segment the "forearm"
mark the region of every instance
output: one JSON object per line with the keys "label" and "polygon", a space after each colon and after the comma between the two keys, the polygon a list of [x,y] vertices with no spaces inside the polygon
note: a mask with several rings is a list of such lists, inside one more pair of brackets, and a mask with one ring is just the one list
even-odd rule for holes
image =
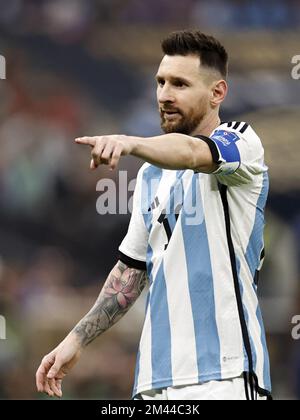
{"label": "forearm", "polygon": [[192,137],[185,135],[176,133],[172,133],[159,136],[148,138],[133,137],[134,146],[131,154],[144,160],[156,166],[161,167],[166,169],[179,170],[191,169],[195,170],[197,169],[203,172],[211,172],[215,170],[216,166],[213,162],[212,156],[208,145],[200,139],[193,139]]}
{"label": "forearm", "polygon": [[121,319],[134,303],[142,291],[146,283],[146,272],[141,270],[130,268],[123,263],[119,261],[109,275],[94,306],[75,327],[70,334],[75,335],[82,348],[87,345]]}

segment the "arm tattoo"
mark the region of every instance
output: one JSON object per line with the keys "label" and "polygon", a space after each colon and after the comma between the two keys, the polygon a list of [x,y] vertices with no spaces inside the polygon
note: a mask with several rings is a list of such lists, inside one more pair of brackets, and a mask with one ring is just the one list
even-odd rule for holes
{"label": "arm tattoo", "polygon": [[77,336],[81,343],[82,347],[86,346],[98,336],[108,329],[122,317],[131,307],[141,293],[146,283],[147,277],[145,271],[131,268],[119,261],[111,272],[106,281],[95,304],[90,311],[76,326],[73,331]]}

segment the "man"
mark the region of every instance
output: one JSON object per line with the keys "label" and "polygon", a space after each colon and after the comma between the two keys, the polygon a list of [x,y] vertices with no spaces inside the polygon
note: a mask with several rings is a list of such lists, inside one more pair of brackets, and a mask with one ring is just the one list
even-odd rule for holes
{"label": "man", "polygon": [[268,189],[267,168],[264,163],[264,152],[259,138],[246,122],[222,123],[219,118],[219,108],[227,93],[227,54],[223,46],[214,38],[197,31],[181,31],[170,34],[161,44],[164,55],[157,73],[157,96],[162,128],[166,134],[151,138],[128,137],[121,135],[79,138],[76,143],[92,146],[91,169],[105,163],[115,169],[121,156],[132,154],[146,161],[138,173],[133,204],[133,210],[127,234],[119,248],[119,260],[111,272],[94,306],[63,341],[43,359],[36,376],[37,388],[51,395],[61,396],[61,381],[77,361],[84,347],[109,328],[125,314],[139,296],[148,279],[150,287],[148,295],[145,320],[138,353],[133,395],[135,399],[236,399],[265,399],[271,397],[269,363],[264,330],[257,295],[257,281],[264,254],[263,241],[264,211]]}

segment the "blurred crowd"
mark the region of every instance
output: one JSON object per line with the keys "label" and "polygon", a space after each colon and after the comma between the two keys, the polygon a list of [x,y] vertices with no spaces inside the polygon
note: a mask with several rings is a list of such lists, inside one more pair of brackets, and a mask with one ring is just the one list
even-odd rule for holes
{"label": "blurred crowd", "polygon": [[146,25],[150,24],[159,25],[181,24],[184,22],[190,25],[196,24],[204,27],[217,28],[221,27],[226,30],[261,29],[283,29],[297,27],[300,22],[300,8],[298,0],[266,0],[262,2],[258,0],[187,0],[175,3],[171,0],[152,0],[150,5],[150,1],[130,0],[13,0],[9,2],[0,0],[1,13],[0,22],[11,33],[22,33],[26,32],[47,34],[53,37],[62,37],[63,41],[76,41],[95,24],[99,25],[103,23],[116,25],[131,24]]}
{"label": "blurred crowd", "polygon": [[[299,261],[300,218],[298,152],[298,124],[300,112],[299,83],[290,77],[290,62],[280,65],[285,50],[292,49],[298,34],[286,36],[282,46],[275,41],[271,44],[274,66],[261,68],[262,59],[256,50],[270,45],[269,30],[298,28],[300,21],[300,4],[296,1],[226,1],[187,0],[183,2],[164,0],[147,2],[131,0],[12,0],[8,3],[0,0],[0,53],[7,58],[7,79],[0,82],[0,312],[7,320],[7,340],[0,340],[0,399],[39,398],[34,389],[34,372],[42,356],[56,345],[92,305],[116,260],[117,248],[126,231],[129,215],[100,215],[96,213],[97,181],[102,178],[111,178],[118,181],[118,173],[102,168],[92,174],[89,170],[89,150],[74,144],[74,137],[85,135],[122,133],[148,136],[161,133],[156,108],[154,75],[161,55],[156,33],[166,35],[165,25],[181,27],[192,25],[228,33],[226,41],[229,52],[233,51],[233,64],[230,70],[230,93],[223,109],[223,119],[242,119],[251,122],[261,135],[266,146],[267,162],[271,168],[271,190],[268,208],[266,234],[267,256],[260,289],[270,348],[275,396],[300,399],[300,342],[291,341],[291,316],[300,312]],[[125,318],[90,347],[66,384],[65,398],[86,398],[109,399],[130,397],[136,353],[144,312],[142,297]],[[103,56],[91,42],[94,34],[101,35],[101,25],[122,26],[131,34],[126,40],[127,55],[114,54],[115,39],[104,39],[110,56]],[[236,31],[249,30],[242,41],[252,43],[252,29],[261,29],[260,44],[242,59],[236,44]],[[133,62],[130,53],[137,41],[144,42],[140,29],[132,29],[134,25],[145,25],[147,40],[137,62]],[[128,171],[128,180],[134,179],[141,162],[133,158],[124,158],[118,169]]]}

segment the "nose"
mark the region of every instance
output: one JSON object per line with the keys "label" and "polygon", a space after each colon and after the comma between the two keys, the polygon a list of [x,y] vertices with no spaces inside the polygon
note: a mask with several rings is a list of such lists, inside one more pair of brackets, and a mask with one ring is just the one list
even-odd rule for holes
{"label": "nose", "polygon": [[174,95],[173,95],[171,87],[166,83],[165,82],[164,86],[158,88],[157,94],[158,100],[159,103],[162,104],[167,102],[172,103],[175,101]]}

